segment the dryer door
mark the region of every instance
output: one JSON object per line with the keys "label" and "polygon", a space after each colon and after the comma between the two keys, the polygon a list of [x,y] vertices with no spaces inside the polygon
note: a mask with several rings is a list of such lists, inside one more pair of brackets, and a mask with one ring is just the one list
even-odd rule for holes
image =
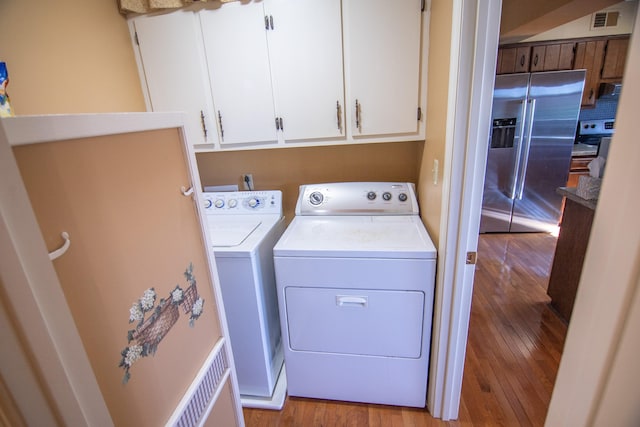
{"label": "dryer door", "polygon": [[422,349],[423,319],[425,297],[422,291],[397,291],[353,289],[287,287],[285,291],[287,319],[290,349],[300,351],[410,358],[420,358]]}

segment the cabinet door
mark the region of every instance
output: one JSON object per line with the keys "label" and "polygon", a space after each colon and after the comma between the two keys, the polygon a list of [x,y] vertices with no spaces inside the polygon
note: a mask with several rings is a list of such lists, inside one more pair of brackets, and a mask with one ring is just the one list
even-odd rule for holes
{"label": "cabinet door", "polygon": [[197,18],[192,12],[177,11],[169,14],[138,17],[132,21],[138,43],[138,49],[144,73],[144,85],[148,92],[148,100],[152,111],[160,112],[183,111],[187,113],[186,127],[188,142],[192,144],[213,144],[218,141],[215,120],[211,111],[210,93]]}
{"label": "cabinet door", "polygon": [[214,10],[201,10],[200,17],[207,62],[222,145],[246,143],[277,142],[277,133],[275,123],[276,114],[274,108],[266,35],[264,10],[261,3],[237,3],[225,4]]}
{"label": "cabinet door", "polygon": [[597,41],[577,42],[574,65],[574,69],[586,69],[585,85],[581,105],[589,107],[595,105],[600,81],[599,72],[602,66],[605,42],[603,39]]}
{"label": "cabinet door", "polygon": [[498,52],[498,61],[496,74],[500,74],[519,73],[528,72],[529,68],[530,55],[531,47],[510,47],[508,48],[500,48]]}
{"label": "cabinet door", "polygon": [[544,71],[544,64],[546,48],[543,44],[542,46],[533,46],[531,54],[531,62],[530,71],[535,72]]}
{"label": "cabinet door", "polygon": [[342,49],[341,13],[339,0],[270,0],[265,3],[265,11],[273,28],[267,31],[269,51],[277,116],[282,119],[282,132],[285,140],[298,140],[314,138],[332,138],[344,135],[344,95]]}
{"label": "cabinet door", "polygon": [[545,71],[554,71],[571,69],[574,57],[574,43],[564,43],[562,44],[554,44],[545,46],[543,69]]}
{"label": "cabinet door", "polygon": [[575,43],[564,43],[560,45],[558,64],[557,70],[568,70],[572,69],[575,57]]}
{"label": "cabinet door", "polygon": [[351,132],[354,137],[379,135],[409,134],[418,132],[418,123],[417,114],[419,105],[420,81],[421,0],[410,0],[399,2],[380,0],[350,0],[343,3],[345,44],[345,69],[348,105],[347,109]]}
{"label": "cabinet door", "polygon": [[515,72],[516,54],[516,48],[500,48],[498,51],[498,60],[497,65],[496,74],[507,74]]}
{"label": "cabinet door", "polygon": [[607,41],[606,50],[601,77],[603,79],[622,79],[623,76],[628,47],[629,39],[612,39]]}
{"label": "cabinet door", "polygon": [[516,50],[516,61],[514,69],[514,73],[519,73],[528,72],[529,68],[531,48],[529,47],[517,47]]}

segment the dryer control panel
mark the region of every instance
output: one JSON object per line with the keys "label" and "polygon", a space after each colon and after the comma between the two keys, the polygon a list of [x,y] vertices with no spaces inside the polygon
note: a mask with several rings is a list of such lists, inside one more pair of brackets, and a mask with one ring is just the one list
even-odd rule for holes
{"label": "dryer control panel", "polygon": [[248,191],[226,192],[202,192],[202,200],[203,206],[207,215],[231,215],[235,214],[239,215],[262,214],[282,214],[282,193],[278,190],[271,190],[267,191]]}
{"label": "dryer control panel", "polygon": [[305,185],[301,185],[295,215],[417,215],[419,211],[414,185],[410,183],[380,182],[346,182]]}

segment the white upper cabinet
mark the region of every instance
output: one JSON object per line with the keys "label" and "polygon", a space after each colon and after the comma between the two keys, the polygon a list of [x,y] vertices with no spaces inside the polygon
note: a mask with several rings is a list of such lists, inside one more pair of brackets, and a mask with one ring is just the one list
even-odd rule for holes
{"label": "white upper cabinet", "polygon": [[421,19],[421,0],[390,1],[386,0],[344,0],[343,11],[345,47],[345,70],[349,116],[351,133],[354,138],[363,137],[415,134],[419,132],[418,110],[420,102]]}
{"label": "white upper cabinet", "polygon": [[344,102],[340,0],[268,0],[256,3],[230,3],[216,9],[202,10],[200,14],[215,106],[221,132],[221,144],[253,143],[341,137],[344,133],[343,106]]}
{"label": "white upper cabinet", "polygon": [[421,62],[427,55],[429,11],[422,11],[421,0],[246,0],[234,2],[197,2],[190,7],[163,14],[130,18],[132,37],[136,34],[140,45],[134,44],[148,109],[155,111],[186,111],[189,116],[189,138],[197,150],[262,148],[373,142],[411,141],[425,138],[425,124],[421,113],[426,107],[426,65]]}
{"label": "white upper cabinet", "polygon": [[214,101],[222,145],[231,144],[277,142],[277,136],[272,88],[270,75],[264,12],[261,3],[228,3],[217,9],[203,10],[199,13]]}
{"label": "white upper cabinet", "polygon": [[341,13],[340,0],[268,0],[264,2],[266,16],[269,21],[268,44],[274,88],[277,116],[282,119],[282,136],[285,141],[336,138],[344,136],[344,96],[342,48]]}
{"label": "white upper cabinet", "polygon": [[136,55],[147,104],[147,110],[161,112],[185,111],[187,115],[186,128],[188,142],[193,145],[218,143],[218,136],[212,106],[199,23],[196,16],[191,12],[177,11],[173,13],[153,16],[140,16],[130,21],[130,29],[132,33]]}

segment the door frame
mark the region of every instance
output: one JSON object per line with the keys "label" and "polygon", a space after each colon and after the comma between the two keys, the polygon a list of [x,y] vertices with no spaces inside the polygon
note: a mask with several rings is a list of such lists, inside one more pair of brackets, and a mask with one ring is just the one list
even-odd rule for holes
{"label": "door frame", "polygon": [[475,268],[475,263],[467,264],[467,254],[477,252],[478,235],[491,115],[492,98],[495,75],[502,0],[455,0],[453,4],[449,93],[450,111],[447,117],[447,129],[446,156],[452,159],[445,165],[444,176],[446,187],[443,196],[441,234],[439,276],[436,293],[440,295],[434,308],[435,329],[433,336],[428,398],[428,407],[433,416],[445,420],[457,419],[459,409]]}
{"label": "door frame", "polygon": [[[636,139],[633,113],[639,106],[640,84],[627,78],[619,104],[614,142],[609,154],[607,178],[603,183],[581,280],[545,425],[591,425],[602,417],[613,414],[622,420],[637,417],[636,402],[628,390],[634,390],[640,377],[634,356],[640,347],[638,325],[632,323],[639,309],[640,276],[639,259],[640,224],[637,220],[640,199],[631,196],[637,193],[634,177],[640,158],[640,144],[629,144]],[[458,417],[475,266],[466,263],[466,253],[476,251],[477,245],[490,121],[485,117],[491,110],[491,99],[497,55],[497,36],[501,14],[501,0],[455,0],[452,31],[451,61],[454,84],[450,84],[450,102],[454,103],[454,114],[448,116],[448,121],[454,124],[445,149],[452,160],[444,175],[451,183],[443,201],[443,241],[438,251],[444,259],[437,291],[445,295],[443,304],[435,307],[435,317],[441,316],[443,320],[434,335],[428,398],[430,410],[435,417],[450,420]],[[640,31],[633,32],[624,75],[640,68]],[[475,15],[475,38],[470,37],[469,19]],[[458,59],[474,57],[473,67]],[[635,20],[640,23],[640,8]]]}

